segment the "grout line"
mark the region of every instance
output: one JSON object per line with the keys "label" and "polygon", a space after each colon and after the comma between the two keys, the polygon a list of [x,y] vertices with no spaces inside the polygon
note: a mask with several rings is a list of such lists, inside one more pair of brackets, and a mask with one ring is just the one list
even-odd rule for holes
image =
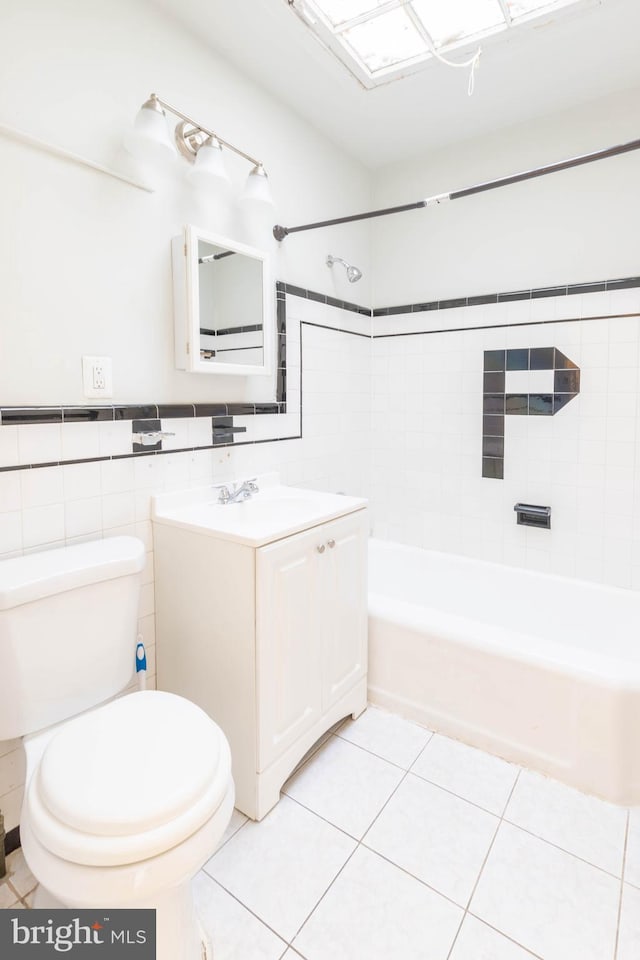
{"label": "grout line", "polygon": [[546,960],[542,956],[534,952],[516,940],[476,914],[469,910],[468,915],[474,918],[518,947],[537,960]]}
{"label": "grout line", "polygon": [[[427,744],[425,744],[418,755],[411,763],[409,767],[405,767],[398,763],[394,762],[370,749],[352,741],[336,732],[334,736],[342,741],[342,742],[347,743],[368,754],[392,766],[397,769],[401,770],[405,773],[409,772],[411,768],[423,751]],[[434,734],[431,734],[427,743],[429,743]]]}
{"label": "grout line", "polygon": [[630,813],[628,809],[627,813],[623,854],[620,885],[620,893],[617,917],[615,941],[613,960],[617,960],[618,954],[621,915],[622,911],[622,906],[624,891],[624,879],[630,822]]}
{"label": "grout line", "polygon": [[289,942],[289,946],[293,946],[294,941],[299,935],[305,925],[311,917],[343,871],[358,850],[361,843],[356,843],[355,847],[342,866],[331,881],[321,896],[307,915]]}
{"label": "grout line", "polygon": [[238,903],[257,920],[258,920],[261,925],[265,927],[271,932],[282,942],[288,945],[287,941],[282,935],[278,933],[245,903],[239,899],[239,897],[226,887],[218,880],[206,872],[205,868],[201,868],[208,878],[222,889]]}
{"label": "grout line", "polygon": [[326,818],[297,799],[285,793],[284,795],[291,801],[306,811],[310,813],[328,825],[332,827],[357,844],[361,842],[359,838]]}
{"label": "grout line", "polygon": [[525,833],[530,836],[535,838],[587,865],[616,880],[620,879],[617,874],[613,873],[597,864],[590,861],[546,838],[505,817],[502,820],[506,823]]}
{"label": "grout line", "polygon": [[447,956],[447,960],[449,960],[454,949],[457,940],[468,912],[482,874],[494,845],[496,839],[500,828],[503,822],[504,815],[514,792],[522,770],[519,770],[517,774],[502,812],[499,818],[495,831],[483,860],[464,911],[459,927]]}

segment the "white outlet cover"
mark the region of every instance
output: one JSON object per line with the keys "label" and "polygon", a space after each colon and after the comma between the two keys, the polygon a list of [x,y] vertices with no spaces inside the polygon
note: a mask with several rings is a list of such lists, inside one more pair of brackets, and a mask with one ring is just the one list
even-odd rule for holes
{"label": "white outlet cover", "polygon": [[[107,398],[111,398],[113,394],[112,361],[111,357],[97,356],[82,356],[83,388],[84,396],[89,399]],[[100,378],[104,384],[99,387],[95,386],[96,380],[96,367],[103,373]]]}

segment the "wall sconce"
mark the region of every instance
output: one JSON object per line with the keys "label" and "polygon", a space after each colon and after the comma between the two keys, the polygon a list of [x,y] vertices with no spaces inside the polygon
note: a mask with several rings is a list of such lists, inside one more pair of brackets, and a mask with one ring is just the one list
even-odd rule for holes
{"label": "wall sconce", "polygon": [[[136,117],[133,130],[126,139],[125,144],[129,151],[143,160],[150,160],[164,163],[176,156],[176,146],[179,154],[192,165],[188,176],[199,185],[208,186],[214,183],[231,183],[224,164],[223,148],[226,148],[253,164],[240,199],[273,206],[273,201],[267,175],[262,163],[193,120],[155,94],[151,94],[150,98],[143,104]],[[167,119],[166,110],[180,119],[172,140]]]}

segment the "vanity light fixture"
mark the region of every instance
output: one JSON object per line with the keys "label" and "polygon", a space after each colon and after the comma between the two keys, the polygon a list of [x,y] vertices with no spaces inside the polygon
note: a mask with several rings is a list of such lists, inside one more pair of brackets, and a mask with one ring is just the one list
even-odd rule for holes
{"label": "vanity light fixture", "polygon": [[[199,185],[207,186],[214,183],[229,183],[230,179],[224,164],[223,148],[230,150],[252,164],[241,199],[269,205],[273,204],[268,178],[262,162],[224,140],[211,130],[195,121],[153,93],[137,113],[132,131],[125,143],[130,152],[142,159],[159,159],[165,162],[175,156],[176,151],[191,164],[190,177]],[[180,119],[172,139],[167,118],[167,111]]]}

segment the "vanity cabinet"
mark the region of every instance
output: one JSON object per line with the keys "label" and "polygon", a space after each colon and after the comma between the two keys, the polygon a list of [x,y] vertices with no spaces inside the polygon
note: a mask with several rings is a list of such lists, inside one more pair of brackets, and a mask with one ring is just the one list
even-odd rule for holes
{"label": "vanity cabinet", "polygon": [[253,547],[154,519],[156,599],[157,671],[159,688],[185,696],[203,708],[223,729],[231,745],[237,807],[252,819],[260,819],[278,802],[281,786],[314,742],[345,715],[358,716],[366,706],[367,634],[367,509],[358,509],[353,512],[267,544]]}

